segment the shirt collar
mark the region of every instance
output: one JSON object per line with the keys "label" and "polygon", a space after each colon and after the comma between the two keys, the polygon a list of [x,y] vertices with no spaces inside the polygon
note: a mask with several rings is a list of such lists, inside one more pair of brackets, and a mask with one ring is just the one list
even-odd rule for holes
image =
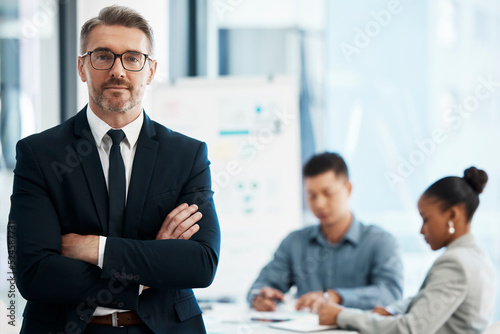
{"label": "shirt collar", "polygon": [[[361,223],[356,219],[354,214],[349,228],[343,238],[338,244],[345,242],[349,242],[356,246],[360,242],[362,232],[361,227]],[[321,232],[320,225],[318,225],[317,228],[311,230],[310,237],[309,235],[311,241],[316,241],[322,243],[329,243]]]}
{"label": "shirt collar", "polygon": [[[108,134],[107,133],[112,127],[98,117],[88,105],[87,108],[90,112],[87,112],[87,117],[90,128],[97,146],[101,147],[104,136]],[[142,126],[144,118],[144,114],[141,112],[139,116],[133,121],[122,128],[126,136],[126,141],[130,147],[134,147],[138,139]]]}

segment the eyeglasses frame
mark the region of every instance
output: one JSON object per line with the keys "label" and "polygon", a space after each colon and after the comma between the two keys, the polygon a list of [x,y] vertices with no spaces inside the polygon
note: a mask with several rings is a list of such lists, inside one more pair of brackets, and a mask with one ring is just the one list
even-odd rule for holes
{"label": "eyeglasses frame", "polygon": [[[92,67],[96,70],[110,70],[114,65],[116,61],[116,58],[120,58],[121,63],[123,68],[127,71],[134,72],[138,72],[142,71],[145,65],[147,60],[155,60],[149,55],[144,53],[133,51],[127,51],[121,54],[117,54],[109,50],[95,50],[91,51],[88,51],[79,56],[83,58],[88,55],[90,58],[90,62]],[[93,65],[91,57],[92,53],[97,52],[99,52],[102,51],[108,52],[114,55],[114,58],[112,63],[110,67],[105,69],[99,69],[97,68]],[[127,69],[124,65],[122,57],[125,53],[131,53],[142,54],[145,58],[144,62],[141,68],[137,70],[133,70]]]}

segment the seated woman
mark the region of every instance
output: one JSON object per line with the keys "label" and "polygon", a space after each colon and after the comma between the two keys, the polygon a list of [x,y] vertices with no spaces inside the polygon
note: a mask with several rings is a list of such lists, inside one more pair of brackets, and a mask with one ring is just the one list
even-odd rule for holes
{"label": "seated woman", "polygon": [[375,308],[372,312],[346,308],[334,304],[322,304],[318,310],[320,324],[337,324],[342,328],[359,330],[363,334],[375,333],[450,334],[481,333],[492,319],[496,292],[494,267],[488,257],[478,246],[474,238],[470,233],[471,220],[479,204],[479,195],[485,187],[488,177],[484,171],[471,167],[464,172],[464,177],[446,177],[437,181],[426,190],[418,201],[418,208],[423,220],[423,224],[420,232],[434,251],[446,246],[446,251],[435,261],[428,273],[418,293],[415,297],[397,302],[385,308]]}

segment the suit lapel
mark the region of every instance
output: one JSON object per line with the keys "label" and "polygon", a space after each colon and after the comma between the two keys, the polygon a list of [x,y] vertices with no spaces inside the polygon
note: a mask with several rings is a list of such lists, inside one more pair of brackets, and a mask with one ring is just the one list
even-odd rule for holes
{"label": "suit lapel", "polygon": [[73,145],[75,151],[79,154],[81,162],[82,168],[84,172],[88,186],[89,186],[102,229],[104,235],[108,236],[108,196],[106,184],[99,155],[95,141],[89,126],[86,114],[86,107],[76,115],[75,122],[75,134],[80,138],[75,141]]}
{"label": "suit lapel", "polygon": [[146,114],[144,117],[144,121],[138,141],[132,169],[131,179],[128,192],[123,233],[124,238],[137,238],[144,205],[155,165],[159,143],[152,138],[156,135],[153,123]]}

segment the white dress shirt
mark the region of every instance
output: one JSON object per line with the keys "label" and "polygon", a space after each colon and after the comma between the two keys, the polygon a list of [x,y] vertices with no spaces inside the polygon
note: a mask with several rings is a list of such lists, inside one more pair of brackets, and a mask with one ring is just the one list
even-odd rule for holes
{"label": "white dress shirt", "polygon": [[[112,141],[107,132],[113,128],[96,115],[88,105],[87,110],[87,119],[93,136],[96,143],[107,186],[108,186],[109,157],[110,149],[112,145]],[[143,124],[144,116],[142,111],[139,116],[133,121],[122,128],[126,136],[120,144],[120,150],[125,167],[126,183],[126,188],[127,198],[133,163],[137,146],[138,138]],[[104,253],[106,244],[106,237],[100,235],[99,240],[99,251],[98,266],[102,269],[104,257]],[[101,307],[97,307],[93,315],[98,316],[107,315],[116,312],[123,312],[128,311]],[[142,284],[139,291],[142,292]]]}

